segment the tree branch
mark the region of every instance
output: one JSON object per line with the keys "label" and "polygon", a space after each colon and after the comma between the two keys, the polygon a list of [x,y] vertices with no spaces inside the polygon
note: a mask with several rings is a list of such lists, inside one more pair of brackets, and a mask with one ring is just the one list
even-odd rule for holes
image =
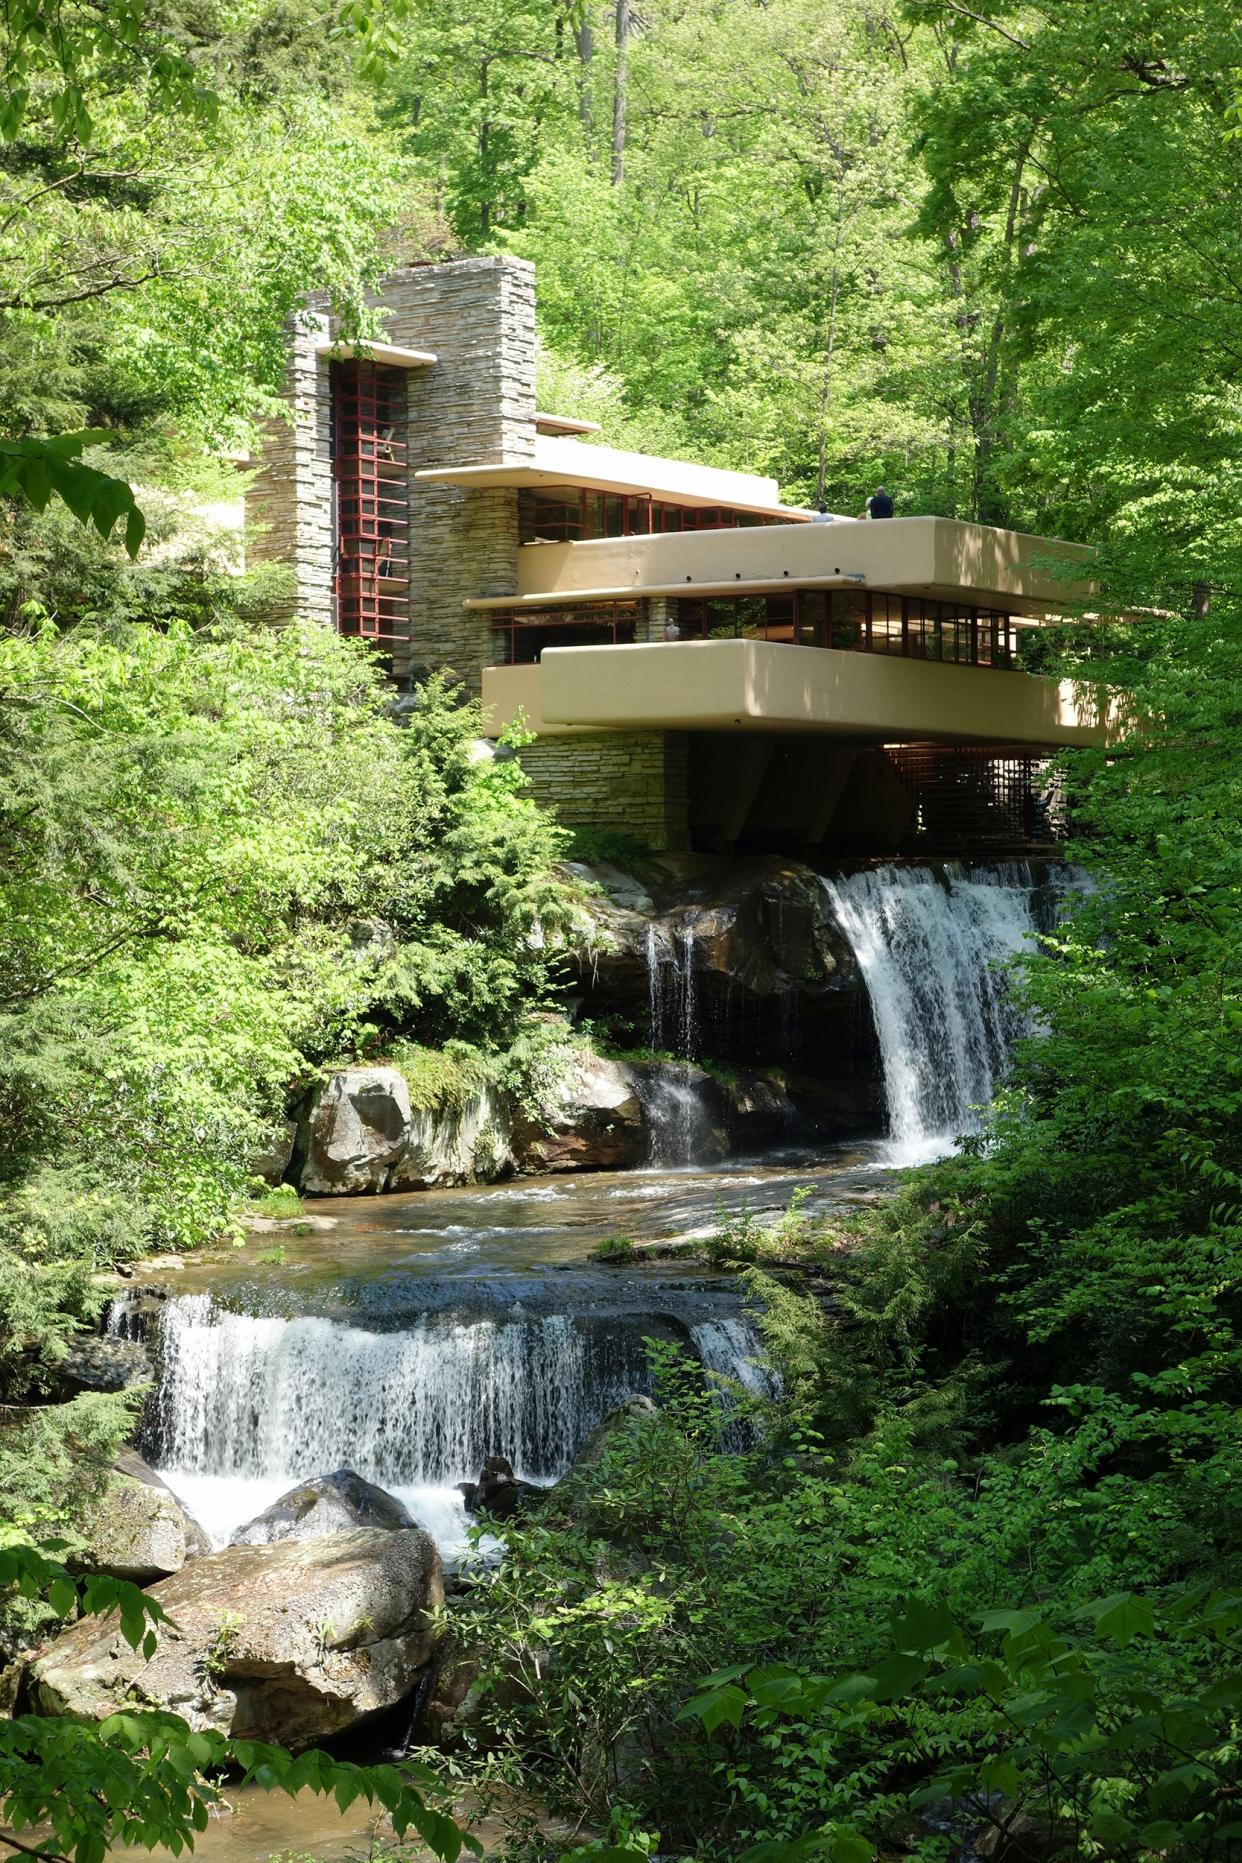
{"label": "tree branch", "polygon": [[957,0],[940,0],[941,4],[953,12],[989,28],[1017,48],[1026,51],[1031,49],[1030,44],[1013,34],[993,20],[972,10]]}
{"label": "tree branch", "polygon": [[163,275],[157,267],[147,272],[133,276],[116,276],[75,292],[52,298],[33,298],[25,295],[0,299],[0,309],[9,310],[18,309],[40,311],[49,310],[98,298],[115,291],[136,288]]}
{"label": "tree branch", "polygon": [[38,1863],[69,1863],[69,1860],[57,1851],[33,1847],[26,1844],[4,1831],[0,1831],[0,1843],[5,1845],[27,1857],[38,1859]]}

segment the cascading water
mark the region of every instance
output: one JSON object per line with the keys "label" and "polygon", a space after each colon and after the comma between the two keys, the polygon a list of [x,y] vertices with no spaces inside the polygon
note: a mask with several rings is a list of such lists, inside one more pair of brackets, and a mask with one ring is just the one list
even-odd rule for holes
{"label": "cascading water", "polygon": [[985,868],[883,867],[824,882],[840,925],[851,946],[868,991],[881,1054],[888,1110],[890,1163],[914,1163],[949,1152],[957,1137],[979,1129],[980,1113],[1004,1077],[1012,1041],[1023,1031],[1002,966],[1025,949],[1037,927],[1034,912],[1036,882],[1024,862]]}
{"label": "cascading water", "polygon": [[644,943],[644,954],[648,981],[649,1045],[655,1052],[672,1051],[688,1061],[699,1055],[701,1043],[695,967],[695,944],[693,923],[688,921],[669,934],[671,954],[664,952],[655,923],[649,924]]}
{"label": "cascading water", "polygon": [[704,1082],[699,1072],[689,1065],[700,1052],[701,1042],[696,984],[694,928],[689,920],[670,934],[672,956],[665,955],[654,923],[648,925],[644,948],[648,982],[649,1046],[655,1053],[674,1052],[684,1063],[668,1062],[657,1066],[642,1089],[649,1132],[649,1164],[663,1168],[689,1167],[713,1154],[713,1120],[703,1094]]}
{"label": "cascading water", "polygon": [[715,1133],[711,1111],[704,1098],[704,1081],[700,1071],[666,1062],[651,1072],[642,1089],[649,1134],[649,1164],[664,1169],[687,1167],[719,1153],[714,1143]]}
{"label": "cascading water", "polygon": [[[464,1511],[455,1483],[474,1478],[487,1454],[504,1453],[523,1479],[548,1482],[565,1473],[582,1442],[609,1409],[650,1384],[641,1324],[564,1314],[465,1320],[429,1312],[401,1331],[376,1331],[313,1314],[282,1318],[233,1312],[202,1293],[169,1300],[160,1325],[161,1380],[144,1443],[165,1479],[219,1542],[299,1481],[346,1466],[401,1497],[414,1517],[448,1547],[464,1537]],[[767,1389],[756,1338],[744,1319],[689,1319],[684,1333],[706,1367],[729,1374],[750,1391]]]}

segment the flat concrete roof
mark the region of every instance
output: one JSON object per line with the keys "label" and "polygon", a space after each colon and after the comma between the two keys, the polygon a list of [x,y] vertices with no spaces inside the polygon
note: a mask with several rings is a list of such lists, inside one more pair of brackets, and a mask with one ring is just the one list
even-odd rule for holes
{"label": "flat concrete roof", "polygon": [[553,435],[571,436],[593,434],[601,431],[599,423],[537,411],[534,417],[537,432]]}
{"label": "flat concrete roof", "polygon": [[386,367],[413,368],[434,365],[438,359],[435,353],[408,348],[380,341],[364,340],[345,342],[325,339],[315,344],[316,354],[330,360],[369,360]]}
{"label": "flat concrete roof", "polygon": [[472,466],[423,469],[414,475],[417,480],[473,488],[572,487],[633,496],[647,496],[691,507],[723,507],[799,523],[809,522],[811,513],[781,504],[777,482],[771,478],[629,452],[554,435],[536,433],[534,460],[483,462]]}

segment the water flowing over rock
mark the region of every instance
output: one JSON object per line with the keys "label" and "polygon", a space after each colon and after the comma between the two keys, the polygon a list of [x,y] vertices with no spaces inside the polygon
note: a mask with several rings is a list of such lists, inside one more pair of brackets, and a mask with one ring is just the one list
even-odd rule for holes
{"label": "water flowing over rock", "polygon": [[585,1007],[594,1018],[624,1029],[626,1042],[690,1063],[705,1060],[756,1070],[777,1066],[794,1082],[804,1076],[835,1088],[827,1097],[783,1091],[782,1118],[766,1133],[757,1117],[750,1120],[754,1136],[774,1137],[801,1112],[804,1127],[840,1137],[875,1128],[879,1109],[871,1020],[859,970],[817,873],[801,863],[779,857],[731,858],[668,854],[643,864],[640,877],[606,864],[574,870],[596,889],[588,903],[594,934],[581,965]]}
{"label": "water flowing over rock", "polygon": [[710,1364],[744,1378],[759,1346],[748,1324],[738,1318],[730,1342],[717,1315],[721,1298],[695,1289],[666,1296],[674,1312],[649,1304],[626,1307],[624,1293],[604,1270],[612,1304],[601,1312],[592,1293],[580,1311],[526,1312],[518,1301],[486,1318],[432,1310],[413,1315],[397,1329],[378,1330],[317,1314],[282,1317],[232,1312],[200,1294],[167,1302],[161,1330],[161,1383],[143,1431],[150,1455],[169,1483],[221,1541],[293,1487],[332,1466],[347,1467],[382,1487],[447,1544],[462,1532],[462,1501],[456,1484],[473,1481],[489,1456],[504,1455],[522,1481],[551,1482],[566,1472],[581,1445],[608,1410],[651,1385],[644,1339],[652,1335],[681,1342]]}
{"label": "water flowing over rock", "polygon": [[40,1712],[102,1719],[136,1698],[182,1715],[193,1729],[215,1728],[234,1736],[279,1742],[297,1751],[364,1721],[410,1695],[434,1648],[426,1614],[444,1602],[440,1562],[434,1542],[421,1531],[356,1530],[323,1538],[264,1546],[236,1546],[193,1562],[152,1590],[174,1621],[161,1627],[156,1653],[149,1661],[124,1641],[116,1619],[87,1619],[60,1637],[29,1666],[29,1689]]}
{"label": "water flowing over rock", "polygon": [[1005,1076],[1012,1041],[1025,1027],[1013,1001],[1004,965],[1033,946],[1033,937],[1048,909],[1047,891],[1023,862],[988,868],[881,867],[823,883],[866,982],[882,1059],[892,1157],[895,1162],[915,1162],[948,1152],[959,1135],[979,1130],[980,1114]]}
{"label": "water flowing over rock", "polygon": [[653,1062],[641,1068],[639,1089],[645,1109],[648,1136],[646,1161],[654,1166],[677,1167],[707,1164],[724,1158],[730,1149],[730,1108],[725,1090],[707,1071],[687,1064]]}
{"label": "water flowing over rock", "polygon": [[233,1534],[230,1544],[267,1545],[286,1539],[311,1539],[360,1527],[391,1531],[411,1528],[417,1524],[397,1499],[346,1467],[297,1485]]}

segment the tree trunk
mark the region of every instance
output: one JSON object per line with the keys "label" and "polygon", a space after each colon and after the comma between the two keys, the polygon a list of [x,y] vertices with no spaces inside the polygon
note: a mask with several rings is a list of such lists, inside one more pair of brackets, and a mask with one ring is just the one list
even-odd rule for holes
{"label": "tree trunk", "polygon": [[618,188],[623,184],[627,128],[628,81],[628,46],[630,34],[630,0],[615,0],[616,65],[615,69],[612,146],[612,184]]}
{"label": "tree trunk", "polygon": [[491,196],[490,155],[490,122],[488,113],[490,106],[490,61],[485,57],[480,66],[480,86],[481,114],[478,133],[478,148],[480,187],[479,216],[480,233],[484,238],[490,234],[492,205]]}
{"label": "tree trunk", "polygon": [[594,49],[593,27],[585,14],[575,34],[579,62],[578,85],[578,113],[589,160],[595,160],[594,133],[593,61]]}

